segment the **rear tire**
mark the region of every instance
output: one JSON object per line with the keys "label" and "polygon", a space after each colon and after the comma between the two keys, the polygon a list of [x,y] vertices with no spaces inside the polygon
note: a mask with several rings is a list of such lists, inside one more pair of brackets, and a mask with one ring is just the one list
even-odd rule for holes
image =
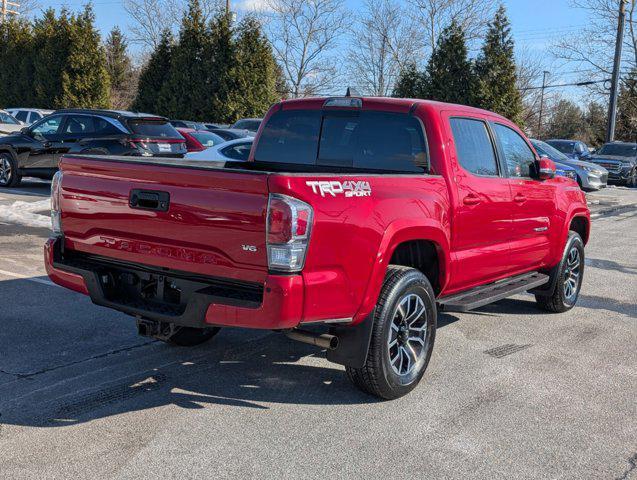
{"label": "rear tire", "polygon": [[558,269],[554,289],[551,295],[535,295],[536,301],[539,307],[549,312],[556,313],[562,313],[568,311],[576,304],[582,284],[584,271],[584,262],[585,258],[583,241],[578,233],[571,231],[570,230],[563,256]]}
{"label": "rear tire", "polygon": [[219,332],[220,328],[218,327],[202,329],[203,328],[179,327],[175,332],[175,333],[168,338],[165,339],[159,338],[169,344],[177,346],[183,346],[187,347],[199,345],[209,340]]}
{"label": "rear tire", "polygon": [[21,181],[21,176],[18,170],[17,163],[12,155],[8,153],[0,153],[0,187],[18,187]]}
{"label": "rear tire", "polygon": [[354,385],[365,392],[383,399],[394,399],[405,395],[416,387],[424,374],[430,359],[435,339],[437,313],[434,292],[426,276],[418,270],[407,267],[390,265],[379,298],[373,318],[374,322],[366,364],[361,368],[346,367],[347,376]]}

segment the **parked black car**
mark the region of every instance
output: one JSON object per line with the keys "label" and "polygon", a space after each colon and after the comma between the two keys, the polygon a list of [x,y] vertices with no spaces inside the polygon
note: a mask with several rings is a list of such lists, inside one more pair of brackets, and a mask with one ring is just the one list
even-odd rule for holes
{"label": "parked black car", "polygon": [[611,142],[603,145],[588,161],[592,162],[605,168],[609,171],[609,183],[614,183],[621,184],[632,187],[637,187],[637,143],[619,142]]}
{"label": "parked black car", "polygon": [[0,187],[17,186],[23,176],[29,176],[50,179],[56,173],[60,156],[67,153],[104,154],[128,156],[156,156],[183,157],[186,152],[185,140],[165,118],[145,114],[107,110],[68,109],[59,110],[12,135],[0,137]]}

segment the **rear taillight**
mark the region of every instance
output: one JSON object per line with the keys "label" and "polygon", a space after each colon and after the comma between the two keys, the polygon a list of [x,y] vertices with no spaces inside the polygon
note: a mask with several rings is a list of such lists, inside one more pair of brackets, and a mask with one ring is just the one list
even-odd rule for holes
{"label": "rear taillight", "polygon": [[51,226],[53,234],[58,235],[62,235],[61,212],[60,200],[61,192],[61,187],[63,176],[62,171],[57,171],[54,176],[51,183],[51,218],[52,226]]}
{"label": "rear taillight", "polygon": [[279,194],[270,194],[267,215],[267,239],[268,261],[269,268],[276,271],[295,272],[302,270],[305,262],[306,253],[309,242],[313,216],[313,209],[309,204],[288,196]]}

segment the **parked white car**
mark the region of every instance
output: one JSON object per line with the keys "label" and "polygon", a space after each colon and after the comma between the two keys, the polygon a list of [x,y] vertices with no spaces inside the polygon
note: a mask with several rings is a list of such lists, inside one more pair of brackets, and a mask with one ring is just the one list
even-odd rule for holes
{"label": "parked white car", "polygon": [[19,131],[24,127],[16,118],[14,118],[11,114],[4,110],[0,110],[0,134],[7,134]]}
{"label": "parked white car", "polygon": [[213,161],[247,161],[249,156],[254,139],[253,137],[247,137],[225,142],[215,146],[211,147],[199,152],[194,152],[186,154],[185,159],[190,160]]}
{"label": "parked white car", "polygon": [[40,109],[30,108],[24,108],[15,107],[5,109],[18,120],[26,125],[30,125],[39,120],[45,116],[53,113],[53,110]]}

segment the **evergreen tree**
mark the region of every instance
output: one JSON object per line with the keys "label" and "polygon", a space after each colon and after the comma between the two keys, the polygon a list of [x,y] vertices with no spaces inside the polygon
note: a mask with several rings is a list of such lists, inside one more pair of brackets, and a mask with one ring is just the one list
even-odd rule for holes
{"label": "evergreen tree", "polygon": [[106,68],[110,81],[110,102],[113,108],[126,109],[130,106],[132,99],[135,78],[131,60],[127,52],[127,43],[119,27],[114,27],[109,34],[105,42]]}
{"label": "evergreen tree", "polygon": [[418,70],[416,64],[412,62],[410,62],[400,71],[398,79],[394,87],[392,94],[393,97],[406,98],[424,98],[425,94],[425,81],[424,74]]}
{"label": "evergreen tree", "polygon": [[279,100],[283,99],[287,99],[290,93],[290,89],[286,78],[283,70],[280,64],[276,61],[275,72],[275,82],[277,95]]}
{"label": "evergreen tree", "polygon": [[554,108],[554,112],[549,121],[545,132],[543,136],[547,138],[563,138],[567,139],[576,138],[581,138],[585,129],[582,111],[575,103],[569,100],[560,100]]}
{"label": "evergreen tree", "polygon": [[616,139],[629,142],[637,142],[637,70],[633,69],[622,82],[618,96],[617,124],[616,125]]}
{"label": "evergreen tree", "polygon": [[220,15],[211,21],[210,30],[210,40],[208,54],[209,63],[208,64],[210,80],[210,91],[208,95],[208,114],[214,121],[231,123],[239,117],[238,113],[242,95],[249,95],[249,91],[239,91],[236,77],[238,58],[229,18],[225,15]]}
{"label": "evergreen tree", "polygon": [[137,94],[131,108],[137,111],[165,115],[166,113],[159,108],[158,97],[162,89],[170,70],[172,52],[174,40],[170,32],[167,28],[162,34],[161,38],[159,43],[146,64],[142,69],[139,79]]}
{"label": "evergreen tree", "polygon": [[107,108],[111,105],[109,99],[110,89],[110,82],[105,65],[106,61],[105,53],[100,40],[100,36],[94,24],[95,18],[91,6],[87,4],[82,13],[71,18],[71,30],[69,54],[66,67],[62,73],[62,87],[59,102],[59,107],[100,108]]}
{"label": "evergreen tree", "polygon": [[159,94],[159,103],[158,108],[161,113],[173,118],[184,118],[192,120],[203,120],[207,119],[205,99],[210,93],[208,65],[206,54],[209,50],[209,36],[199,0],[189,0],[187,11],[183,18],[178,42],[172,50],[170,69],[167,74],[167,78]]}
{"label": "evergreen tree", "polygon": [[472,95],[474,87],[474,79],[472,65],[468,58],[465,34],[461,27],[454,21],[442,31],[427,66],[424,92],[426,97],[435,100],[446,102],[471,105],[473,100]]}
{"label": "evergreen tree", "polygon": [[584,119],[586,126],[586,136],[581,139],[590,146],[599,147],[604,143],[607,123],[607,109],[601,104],[597,102],[590,102],[584,115]]}
{"label": "evergreen tree", "polygon": [[6,21],[0,23],[0,76],[0,105],[8,106],[13,105],[33,104],[33,91],[31,87],[33,83],[33,57],[34,51],[32,25],[23,19],[11,18]]}
{"label": "evergreen tree", "polygon": [[511,34],[510,24],[504,6],[501,5],[497,11],[493,20],[489,25],[484,44],[475,64],[476,85],[475,100],[475,106],[496,112],[514,121],[519,121],[522,110],[521,97],[516,85],[516,66],[514,56],[514,44]]}
{"label": "evergreen tree", "polygon": [[69,12],[64,7],[57,18],[54,10],[50,8],[45,11],[43,17],[34,22],[34,77],[33,84],[34,104],[41,108],[55,109],[65,107],[61,102],[60,93],[62,89],[62,76],[67,66],[71,46],[72,30],[71,20]]}
{"label": "evergreen tree", "polygon": [[277,70],[278,66],[272,52],[271,44],[263,34],[259,23],[253,18],[248,17],[241,22],[238,29],[238,37],[236,41],[236,51],[237,63],[234,72],[236,83],[237,108],[235,112],[238,117],[250,117],[261,116],[270,106],[278,100],[277,89]]}

